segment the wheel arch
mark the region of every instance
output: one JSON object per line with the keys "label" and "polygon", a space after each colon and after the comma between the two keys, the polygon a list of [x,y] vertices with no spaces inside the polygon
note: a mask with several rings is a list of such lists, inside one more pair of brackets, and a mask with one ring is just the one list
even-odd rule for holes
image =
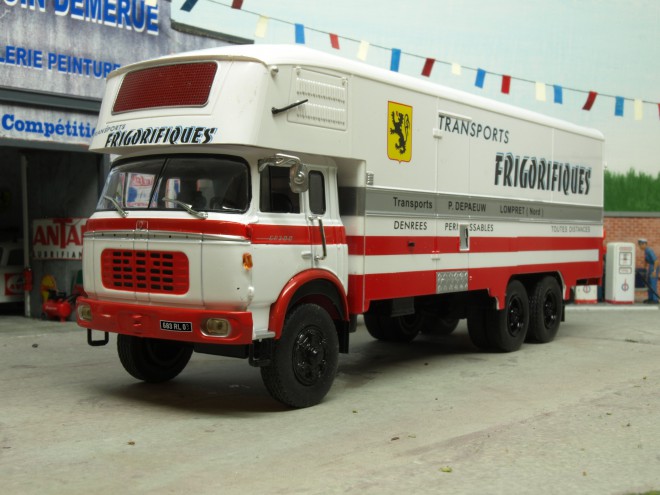
{"label": "wheel arch", "polygon": [[313,303],[318,305],[326,311],[334,321],[342,321],[347,323],[349,319],[348,303],[345,290],[339,279],[332,273],[325,270],[311,269],[298,274],[291,279],[281,291],[278,298],[271,306],[269,317],[269,330],[275,332],[276,338],[280,337],[286,316],[292,308],[303,303]]}

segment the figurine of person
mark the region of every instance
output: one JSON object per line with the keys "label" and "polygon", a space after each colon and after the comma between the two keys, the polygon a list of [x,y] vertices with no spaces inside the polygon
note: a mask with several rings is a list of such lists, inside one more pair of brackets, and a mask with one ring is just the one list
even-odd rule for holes
{"label": "figurine of person", "polygon": [[644,251],[644,258],[646,273],[646,281],[648,292],[648,298],[643,302],[646,304],[658,304],[659,300],[657,290],[658,275],[660,268],[660,262],[653,249],[648,244],[647,239],[642,238],[638,240],[638,247]]}

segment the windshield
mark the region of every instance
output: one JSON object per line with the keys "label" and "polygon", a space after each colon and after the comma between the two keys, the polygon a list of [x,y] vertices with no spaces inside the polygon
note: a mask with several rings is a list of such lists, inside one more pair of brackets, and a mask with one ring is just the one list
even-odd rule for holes
{"label": "windshield", "polygon": [[250,202],[249,179],[249,169],[247,163],[236,158],[226,157],[192,155],[154,158],[144,158],[121,163],[112,168],[97,206],[97,210],[115,210],[119,207],[124,210],[143,209],[153,209],[164,210],[181,209],[181,202],[198,211],[214,211],[234,213],[246,212]]}

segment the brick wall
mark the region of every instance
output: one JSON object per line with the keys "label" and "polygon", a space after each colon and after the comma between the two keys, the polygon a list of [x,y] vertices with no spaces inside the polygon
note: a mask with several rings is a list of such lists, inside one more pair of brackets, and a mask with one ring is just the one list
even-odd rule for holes
{"label": "brick wall", "polygon": [[[605,242],[633,242],[637,247],[637,240],[640,238],[647,238],[649,245],[660,257],[660,214],[649,216],[631,216],[634,214],[616,213],[605,213],[604,224],[606,236]],[[643,253],[638,247],[635,254],[637,267],[643,267]]]}

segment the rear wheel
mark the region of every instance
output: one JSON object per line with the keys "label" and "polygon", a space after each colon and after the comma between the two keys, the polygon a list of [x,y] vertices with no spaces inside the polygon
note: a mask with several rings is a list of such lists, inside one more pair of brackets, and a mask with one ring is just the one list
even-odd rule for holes
{"label": "rear wheel", "polygon": [[192,346],[176,341],[154,339],[118,334],[117,348],[120,361],[127,372],[137,379],[152,383],[164,382],[175,378],[185,367],[189,361],[193,351]]}
{"label": "rear wheel", "polygon": [[423,312],[416,312],[410,315],[398,316],[393,317],[379,310],[370,311],[364,314],[364,321],[368,331],[372,337],[380,340],[394,342],[411,342],[428,324],[426,318]]}
{"label": "rear wheel", "polygon": [[487,330],[488,338],[495,349],[504,352],[512,352],[520,349],[528,331],[530,310],[528,297],[525,288],[521,282],[514,280],[509,283],[507,289],[504,309],[500,310],[492,310],[487,313]]}
{"label": "rear wheel", "polygon": [[547,276],[537,283],[534,288],[530,300],[530,320],[528,334],[528,339],[540,343],[547,343],[553,341],[559,329],[562,316],[563,308],[563,303],[561,294],[561,290],[557,281],[554,277]]}
{"label": "rear wheel", "polygon": [[334,380],[337,370],[339,349],[337,332],[334,323],[326,311],[316,304],[304,304],[294,309],[287,318],[280,339],[276,342],[270,364],[261,368],[262,379],[271,396],[286,405],[298,408],[308,407],[319,403],[328,392]]}

